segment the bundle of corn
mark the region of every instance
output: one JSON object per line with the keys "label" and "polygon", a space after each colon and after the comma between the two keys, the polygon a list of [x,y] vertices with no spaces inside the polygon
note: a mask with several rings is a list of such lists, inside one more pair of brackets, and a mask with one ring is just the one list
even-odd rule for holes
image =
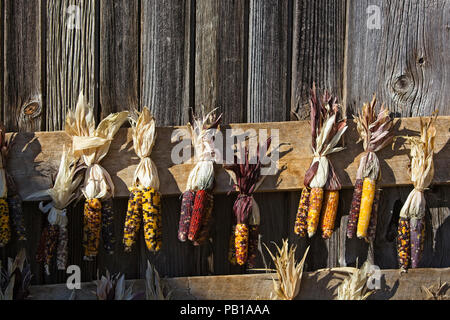
{"label": "bundle of corn", "polygon": [[0,247],[3,247],[8,244],[11,238],[11,222],[14,227],[19,241],[26,241],[26,232],[24,224],[22,205],[22,200],[16,189],[12,177],[7,174],[6,167],[8,152],[10,145],[6,139],[6,129],[2,123],[0,123]]}
{"label": "bundle of corn", "polygon": [[202,107],[202,117],[193,116],[194,121],[192,126],[189,122],[188,127],[191,132],[192,142],[195,152],[197,163],[190,173],[185,191],[182,196],[181,212],[179,221],[178,238],[180,241],[184,242],[188,239],[196,245],[200,245],[208,239],[213,207],[213,198],[212,191],[214,184],[214,163],[215,157],[214,136],[219,129],[219,125],[222,115],[216,117],[215,113],[216,109],[206,114]]}
{"label": "bundle of corn", "polygon": [[121,275],[120,273],[114,275],[110,275],[109,271],[106,271],[106,276],[102,276],[100,280],[94,281],[97,287],[95,294],[98,300],[131,300],[135,299],[136,295],[132,293],[133,287],[132,283],[127,289],[126,286],[125,275]]}
{"label": "bundle of corn", "polygon": [[85,254],[84,259],[90,261],[97,256],[100,237],[101,232],[105,250],[109,254],[113,254],[115,241],[113,223],[113,212],[111,204],[108,200],[114,195],[114,186],[109,173],[98,163],[107,155],[112,140],[115,135],[123,123],[127,120],[128,112],[126,111],[109,115],[108,117],[101,121],[96,129],[95,124],[93,109],[87,102],[83,94],[80,94],[75,112],[69,110],[66,117],[65,128],[66,133],[72,137],[72,147],[74,155],[82,160],[87,167],[82,192],[86,199],[84,213],[83,245],[85,249]]}
{"label": "bundle of corn", "polygon": [[420,120],[421,126],[421,137],[406,137],[407,140],[411,147],[411,164],[409,170],[414,189],[409,195],[400,213],[400,217],[397,242],[399,263],[401,268],[405,271],[409,266],[411,262],[411,268],[417,268],[421,259],[424,244],[426,201],[424,195],[424,191],[428,188],[432,181],[434,174],[434,165],[433,160],[436,130],[435,125],[436,117],[431,117],[426,121]]}
{"label": "bundle of corn", "polygon": [[446,282],[442,284],[440,280],[439,279],[439,283],[437,283],[432,286],[427,288],[428,287],[422,286],[421,288],[425,295],[425,300],[450,300],[450,296],[446,295],[446,293],[450,287]]}
{"label": "bundle of corn", "polygon": [[155,120],[146,106],[141,113],[136,111],[130,116],[134,149],[140,160],[134,174],[133,183],[129,189],[130,193],[128,204],[128,208],[125,222],[123,243],[125,247],[125,252],[131,252],[141,225],[142,218],[143,222],[145,240],[148,250],[155,252],[160,250],[162,243],[162,221],[160,204],[159,181],[158,174],[155,163],[149,158],[156,139]]}
{"label": "bundle of corn", "polygon": [[391,131],[393,124],[389,114],[389,110],[382,105],[377,117],[375,112],[376,98],[374,95],[372,102],[364,104],[362,110],[359,115],[355,120],[360,138],[358,142],[363,140],[363,145],[365,152],[362,158],[357,172],[355,188],[351,205],[347,228],[347,234],[348,238],[353,238],[356,232],[357,238],[364,239],[369,242],[375,240],[378,206],[380,194],[380,190],[376,190],[376,182],[381,177],[379,160],[376,153],[392,142],[393,136]]}
{"label": "bundle of corn", "polygon": [[333,98],[327,91],[323,96],[321,101],[317,98],[315,84],[312,89],[310,98],[311,112],[312,148],[314,156],[311,166],[305,175],[304,183],[305,187],[302,192],[296,219],[294,232],[298,235],[305,238],[307,233],[310,238],[316,233],[322,211],[322,221],[321,225],[322,233],[322,237],[326,239],[330,238],[333,232],[338,206],[341,183],[328,157],[330,154],[342,151],[344,148],[336,146],[347,129],[346,119],[339,120],[340,107],[337,103],[337,98]]}
{"label": "bundle of corn", "polygon": [[46,190],[35,192],[26,199],[28,200],[38,199],[50,197],[51,202],[44,206],[42,201],[39,205],[39,209],[47,215],[48,224],[44,229],[41,238],[40,244],[38,248],[37,259],[38,262],[44,262],[45,272],[50,275],[49,267],[56,249],[57,263],[58,270],[66,270],[68,253],[67,245],[68,243],[68,236],[67,225],[68,221],[67,214],[67,208],[72,201],[76,199],[76,191],[82,179],[82,175],[75,178],[77,171],[77,165],[78,159],[74,158],[70,152],[63,150],[60,164],[53,188]]}
{"label": "bundle of corn", "polygon": [[145,276],[145,284],[146,292],[145,294],[146,300],[170,300],[171,295],[173,291],[169,291],[166,295],[165,292],[167,290],[161,281],[159,274],[155,267],[148,261],[147,268]]}
{"label": "bundle of corn", "polygon": [[294,245],[290,247],[289,246],[288,240],[283,240],[283,244],[280,249],[275,243],[278,252],[276,256],[266,247],[275,265],[277,276],[278,274],[278,282],[273,279],[274,291],[278,299],[285,300],[294,300],[300,293],[303,270],[307,255],[309,251],[309,246],[307,249],[301,261],[297,263],[295,258],[296,246]]}
{"label": "bundle of corn", "polygon": [[[230,262],[234,263],[234,256],[238,265],[244,265],[250,256],[249,267],[254,267],[256,255],[258,249],[260,214],[259,208],[253,197],[253,194],[261,184],[265,176],[261,176],[261,153],[260,146],[258,143],[257,150],[256,159],[250,159],[249,150],[248,145],[243,152],[243,157],[239,163],[236,155],[234,159],[234,164],[230,165],[224,165],[224,167],[230,175],[234,182],[234,188],[239,194],[233,206],[233,211],[236,218],[236,224],[234,227],[234,242],[229,243],[235,248],[229,249],[235,254],[230,256]],[[264,147],[264,154],[269,149],[271,142],[271,138],[269,138]]]}
{"label": "bundle of corn", "polygon": [[370,262],[365,262],[361,268],[362,269],[355,268],[351,275],[346,278],[338,288],[337,300],[366,300],[374,291],[369,290],[367,287],[368,280],[372,273],[370,269]]}
{"label": "bundle of corn", "polygon": [[[7,270],[1,270],[0,277],[0,300],[25,300],[29,295],[29,289],[31,281],[32,275],[30,270],[30,266],[27,262],[25,249],[22,249],[17,255],[14,260],[10,258],[8,260],[8,265]],[[1,261],[0,264],[1,267]]]}

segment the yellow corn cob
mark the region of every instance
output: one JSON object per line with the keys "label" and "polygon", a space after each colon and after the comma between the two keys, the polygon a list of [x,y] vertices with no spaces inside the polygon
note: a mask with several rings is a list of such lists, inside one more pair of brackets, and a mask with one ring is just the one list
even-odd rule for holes
{"label": "yellow corn cob", "polygon": [[295,233],[301,237],[306,237],[307,229],[307,219],[308,211],[310,196],[310,192],[309,188],[305,187],[302,192],[298,208],[294,230]]}
{"label": "yellow corn cob", "polygon": [[307,220],[308,226],[308,235],[310,238],[313,237],[316,232],[319,222],[324,192],[322,188],[312,188],[311,191]]}
{"label": "yellow corn cob", "polygon": [[371,213],[375,196],[376,184],[375,180],[369,178],[365,178],[363,184],[363,189],[361,199],[360,211],[357,228],[357,237],[361,239],[366,237],[371,218]]}
{"label": "yellow corn cob", "polygon": [[153,252],[157,252],[161,249],[162,241],[162,223],[160,205],[160,194],[153,188],[148,188],[143,190],[142,197],[142,206],[144,226],[144,231],[145,239],[148,250]]}
{"label": "yellow corn cob", "polygon": [[142,193],[138,188],[130,188],[130,197],[128,202],[128,206],[124,229],[124,236],[123,241],[125,249],[124,248],[125,252],[131,252],[132,248],[136,241],[136,238],[139,233],[141,223]]}
{"label": "yellow corn cob", "polygon": [[321,224],[322,232],[322,237],[325,239],[329,239],[333,233],[338,206],[339,200],[339,191],[326,191],[325,193],[324,200],[322,208],[323,213],[322,216],[322,226]]}
{"label": "yellow corn cob", "polygon": [[10,241],[11,235],[10,219],[9,212],[9,208],[6,199],[2,198],[0,198],[0,247],[4,247]]}
{"label": "yellow corn cob", "polygon": [[85,260],[92,260],[97,255],[100,238],[101,226],[101,203],[99,199],[92,199],[90,200],[86,200],[84,210],[84,225],[83,244],[85,251]]}
{"label": "yellow corn cob", "polygon": [[247,260],[248,248],[249,233],[248,226],[244,224],[238,224],[236,225],[235,234],[235,245],[236,259],[237,263],[241,266],[245,264]]}

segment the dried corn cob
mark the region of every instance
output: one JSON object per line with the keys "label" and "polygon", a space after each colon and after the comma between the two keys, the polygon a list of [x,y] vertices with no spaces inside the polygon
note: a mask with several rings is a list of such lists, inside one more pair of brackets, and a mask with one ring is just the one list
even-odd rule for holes
{"label": "dried corn cob", "polygon": [[102,208],[100,200],[96,199],[89,199],[91,200],[86,200],[84,210],[84,216],[83,239],[83,244],[85,252],[84,260],[91,261],[97,256],[98,252],[102,222]]}
{"label": "dried corn cob", "polygon": [[161,249],[162,243],[162,218],[161,220],[160,194],[153,188],[147,188],[143,190],[142,197],[142,207],[143,215],[144,231],[145,239],[148,250],[153,252],[157,252]]}
{"label": "dried corn cob", "polygon": [[361,200],[360,214],[359,215],[357,230],[357,237],[361,239],[366,238],[369,225],[370,221],[372,208],[375,196],[376,181],[369,178],[364,178],[363,189]]}
{"label": "dried corn cob", "polygon": [[380,199],[381,191],[379,188],[378,190],[376,190],[375,196],[372,208],[370,224],[369,225],[367,241],[369,242],[373,242],[375,240],[376,236],[376,232],[378,217],[378,212]]}
{"label": "dried corn cob", "polygon": [[410,240],[410,226],[409,219],[401,217],[399,221],[398,232],[397,246],[398,254],[399,264],[402,269],[407,269],[409,266],[410,257],[411,253]]}
{"label": "dried corn cob", "polygon": [[319,222],[323,199],[324,194],[324,190],[321,188],[312,188],[311,191],[310,202],[307,219],[308,228],[307,229],[310,239],[316,232]]}
{"label": "dried corn cob", "polygon": [[0,247],[2,247],[6,246],[9,242],[11,238],[11,232],[10,221],[9,210],[7,202],[4,198],[0,198]]}
{"label": "dried corn cob", "polygon": [[57,266],[58,270],[66,270],[67,266],[68,250],[68,231],[66,227],[60,227],[59,230],[58,242],[57,251]]}
{"label": "dried corn cob", "polygon": [[112,198],[108,198],[110,199],[103,200],[101,209],[102,211],[102,230],[101,230],[104,248],[107,255],[111,255],[114,253],[114,249],[116,241],[114,225],[114,219],[113,202]]}
{"label": "dried corn cob", "polygon": [[249,232],[248,227],[246,224],[239,223],[236,225],[235,234],[235,244],[236,258],[237,264],[242,265],[246,264],[248,251]]}
{"label": "dried corn cob", "polygon": [[360,209],[361,199],[363,187],[363,181],[362,179],[358,179],[357,181],[356,179],[355,187],[352,200],[350,212],[348,220],[347,229],[347,237],[351,239],[352,238],[356,235],[356,233],[358,221]]}
{"label": "dried corn cob", "polygon": [[185,191],[182,196],[181,211],[179,223],[178,234],[178,239],[184,243],[187,239],[192,215],[193,207],[194,209],[195,192],[191,191]]}
{"label": "dried corn cob", "polygon": [[191,241],[195,241],[198,237],[199,232],[202,224],[203,215],[205,214],[206,208],[208,205],[208,194],[206,190],[200,190],[196,192],[194,203],[194,206],[191,220],[189,229],[188,238]]}
{"label": "dried corn cob", "polygon": [[50,273],[49,271],[52,259],[55,253],[57,246],[59,234],[59,226],[57,225],[49,225],[48,230],[48,236],[47,241],[45,247],[45,263],[44,267],[47,275],[51,274]]}
{"label": "dried corn cob", "polygon": [[425,218],[419,220],[411,219],[410,223],[410,227],[411,259],[411,268],[417,268],[421,260],[424,246],[425,234]]}
{"label": "dried corn cob", "polygon": [[233,265],[236,265],[237,263],[236,259],[235,240],[236,225],[233,225],[230,237],[229,246],[228,258],[229,262]]}
{"label": "dried corn cob", "polygon": [[22,201],[19,195],[15,194],[17,195],[12,196],[8,196],[7,200],[9,208],[11,222],[15,230],[19,241],[27,241],[25,225],[23,216]]}
{"label": "dried corn cob", "polygon": [[37,250],[36,256],[36,260],[38,263],[42,263],[45,262],[45,254],[46,246],[49,236],[49,227],[47,223],[42,232]]}
{"label": "dried corn cob", "polygon": [[195,247],[203,244],[209,239],[210,228],[212,223],[212,215],[213,209],[214,199],[212,194],[207,193],[207,199],[205,211],[205,215],[202,220],[202,224],[197,238],[194,243]]}
{"label": "dried corn cob", "polygon": [[339,191],[325,191],[324,202],[322,209],[323,212],[322,217],[322,237],[325,239],[330,239],[334,229],[336,216],[337,216],[337,212],[339,201]]}
{"label": "dried corn cob", "polygon": [[295,223],[294,232],[301,237],[306,237],[307,233],[307,220],[309,204],[310,196],[310,189],[306,187],[304,187],[302,191]]}
{"label": "dried corn cob", "polygon": [[125,222],[124,231],[123,243],[125,252],[131,252],[132,248],[136,242],[136,238],[139,232],[142,216],[142,192],[137,188],[130,188],[130,197],[128,203],[128,208]]}
{"label": "dried corn cob", "polygon": [[259,225],[255,225],[251,224],[249,226],[249,243],[248,248],[249,246],[248,253],[248,268],[252,269],[256,267],[256,260],[258,251],[259,237]]}

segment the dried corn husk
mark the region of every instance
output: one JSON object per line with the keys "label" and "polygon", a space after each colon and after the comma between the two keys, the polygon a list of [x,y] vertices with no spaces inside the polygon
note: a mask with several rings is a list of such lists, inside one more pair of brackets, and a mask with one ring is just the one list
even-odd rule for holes
{"label": "dried corn husk", "polygon": [[296,246],[294,245],[289,247],[289,240],[283,240],[283,244],[280,249],[275,243],[278,252],[274,255],[265,245],[275,265],[277,276],[278,274],[278,282],[273,279],[274,291],[278,299],[285,300],[294,300],[298,295],[300,291],[303,271],[304,266],[309,249],[308,247],[301,261],[297,263],[295,258]]}
{"label": "dried corn husk", "polygon": [[338,288],[337,300],[365,300],[374,292],[367,289],[368,280],[371,275],[370,266],[371,266],[369,262],[365,262],[361,269],[355,268],[349,277],[346,278]]}

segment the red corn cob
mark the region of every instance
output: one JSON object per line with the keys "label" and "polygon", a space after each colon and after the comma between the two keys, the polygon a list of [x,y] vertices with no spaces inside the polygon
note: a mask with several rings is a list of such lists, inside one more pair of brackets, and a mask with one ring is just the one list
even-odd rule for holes
{"label": "red corn cob", "polygon": [[399,265],[402,269],[406,269],[409,267],[410,253],[411,252],[410,247],[410,224],[409,219],[405,218],[400,218],[398,228],[397,250],[398,252]]}
{"label": "red corn cob", "polygon": [[208,195],[206,190],[198,190],[196,194],[194,202],[194,206],[191,220],[189,229],[188,238],[191,241],[195,241],[198,237],[200,229],[202,225],[202,220],[205,214],[205,209],[208,204]]}
{"label": "red corn cob", "polygon": [[355,184],[354,192],[347,226],[347,237],[351,239],[352,238],[356,235],[356,233],[358,221],[360,209],[361,200],[363,185],[363,181],[362,179],[358,179]]}
{"label": "red corn cob", "polygon": [[212,194],[207,193],[207,204],[205,208],[204,218],[202,220],[202,224],[198,237],[194,243],[195,247],[203,244],[207,241],[209,237],[210,229],[212,222],[212,215],[214,199]]}
{"label": "red corn cob", "polygon": [[299,204],[296,220],[294,230],[294,232],[298,235],[303,238],[307,236],[307,218],[309,205],[310,195],[310,189],[306,187],[302,190],[301,198]]}
{"label": "red corn cob", "polygon": [[37,251],[36,256],[36,261],[39,263],[43,263],[45,260],[45,252],[48,236],[49,238],[49,233],[48,226],[49,225],[45,226],[41,234],[41,235]]}
{"label": "red corn cob", "polygon": [[425,235],[425,218],[413,222],[413,219],[411,219],[410,231],[411,247],[411,268],[417,268],[419,264],[422,257]]}
{"label": "red corn cob", "polygon": [[382,190],[378,189],[375,194],[374,202],[373,202],[371,215],[370,226],[369,224],[368,235],[367,240],[371,242],[375,241],[377,224],[378,214],[379,204],[381,191]]}
{"label": "red corn cob", "polygon": [[258,252],[259,232],[259,225],[249,225],[249,240],[248,257],[247,261],[249,269],[255,268],[256,264],[256,260]]}
{"label": "red corn cob", "polygon": [[182,196],[181,211],[179,223],[178,234],[178,239],[184,243],[187,239],[193,210],[195,197],[195,192],[191,191],[185,191]]}

